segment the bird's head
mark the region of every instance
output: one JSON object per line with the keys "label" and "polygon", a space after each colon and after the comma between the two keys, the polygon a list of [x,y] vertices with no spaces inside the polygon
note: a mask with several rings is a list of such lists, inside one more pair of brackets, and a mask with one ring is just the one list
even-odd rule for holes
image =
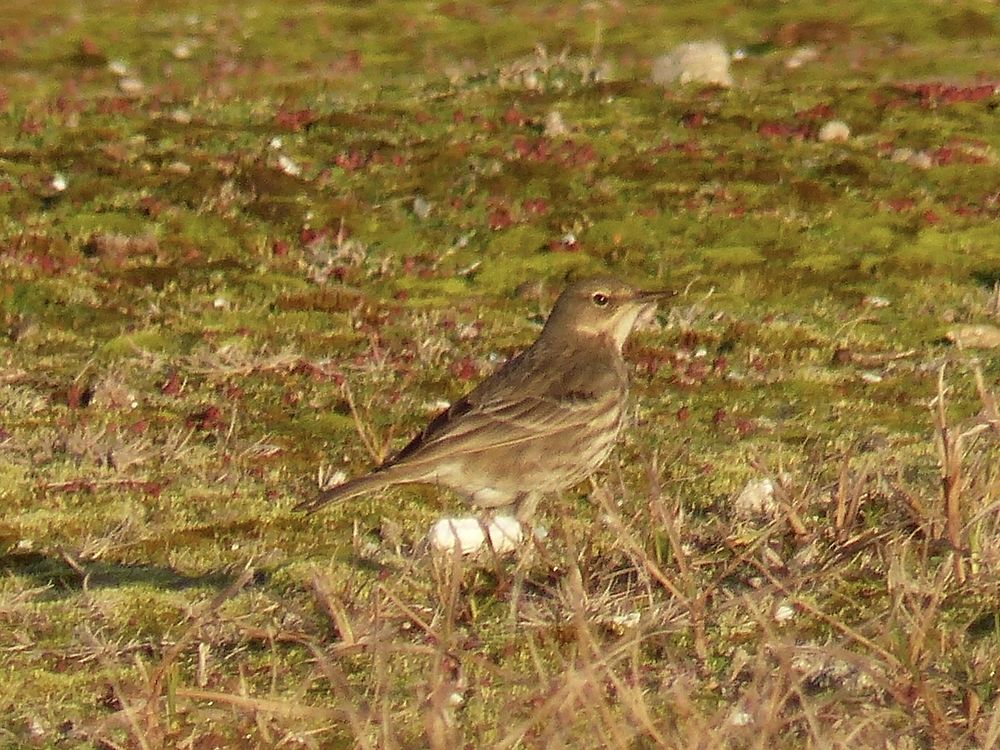
{"label": "bird's head", "polygon": [[604,338],[612,342],[620,351],[640,316],[653,310],[659,300],[673,296],[673,291],[641,291],[609,276],[576,281],[566,288],[557,300],[545,326],[545,335],[582,336],[588,338]]}

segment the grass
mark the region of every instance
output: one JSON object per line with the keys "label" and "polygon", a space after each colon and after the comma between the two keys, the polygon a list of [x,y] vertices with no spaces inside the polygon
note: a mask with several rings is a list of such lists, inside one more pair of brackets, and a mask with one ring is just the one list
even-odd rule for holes
{"label": "grass", "polygon": [[[995,11],[989,2],[805,5],[800,3],[560,4],[502,3],[228,4],[14,3],[0,17],[0,746],[136,748],[543,747],[991,747],[1000,743],[1000,543],[995,350],[966,326],[998,326],[1000,265]],[[457,500],[420,487],[366,497],[307,519],[290,510],[332,472],[360,473],[532,337],[567,276],[601,271],[681,292],[629,346],[636,410],[622,445],[594,481],[548,502],[539,520],[549,534],[512,557],[438,560],[422,544],[433,521],[461,509]],[[732,89],[662,89],[649,82],[651,60],[678,42],[711,38],[744,50]],[[820,143],[818,129],[833,118],[851,126],[847,143]],[[819,54],[800,68],[786,64],[804,46]],[[545,135],[554,110],[569,130]],[[774,489],[751,503],[746,488]]]}

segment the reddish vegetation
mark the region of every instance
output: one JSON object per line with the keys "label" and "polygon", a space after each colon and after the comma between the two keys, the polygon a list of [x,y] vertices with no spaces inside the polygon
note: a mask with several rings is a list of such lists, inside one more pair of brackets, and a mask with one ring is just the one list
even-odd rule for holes
{"label": "reddish vegetation", "polygon": [[490,229],[496,231],[505,229],[512,225],[514,221],[509,210],[503,206],[499,206],[490,211],[488,218],[488,224]]}
{"label": "reddish vegetation", "polygon": [[183,380],[178,371],[174,370],[168,376],[159,389],[163,395],[176,396],[181,393],[183,386]]}
{"label": "reddish vegetation", "polygon": [[665,138],[659,145],[653,149],[653,154],[682,153],[691,157],[696,157],[700,156],[702,152],[702,148],[698,142],[694,140],[689,140],[682,142]]}
{"label": "reddish vegetation", "polygon": [[555,252],[580,252],[582,248],[581,243],[573,236],[565,235],[558,239],[551,240],[548,244],[548,250]]}
{"label": "reddish vegetation", "polygon": [[93,389],[74,382],[68,388],[66,394],[66,403],[71,408],[82,408],[87,406],[91,401],[93,394]]}
{"label": "reddish vegetation", "polygon": [[505,124],[513,126],[522,126],[526,123],[527,119],[523,113],[515,107],[512,107],[505,112],[502,119]]}
{"label": "reddish vegetation", "polygon": [[348,172],[352,172],[360,170],[369,163],[370,157],[357,150],[352,150],[348,152],[342,152],[336,157],[335,162],[336,165]]}
{"label": "reddish vegetation", "polygon": [[539,215],[543,215],[549,212],[550,208],[548,201],[542,198],[536,198],[534,199],[525,199],[522,203],[522,208],[525,213]]}
{"label": "reddish vegetation", "polygon": [[216,405],[210,405],[200,410],[193,413],[188,416],[186,422],[188,428],[209,431],[217,429],[225,424],[221,410]]}
{"label": "reddish vegetation", "polygon": [[591,145],[586,143],[578,143],[571,139],[567,139],[558,144],[554,144],[552,140],[546,137],[530,138],[519,134],[512,140],[512,147],[515,158],[538,162],[553,162],[561,166],[574,167],[583,166],[598,161],[598,155]]}
{"label": "reddish vegetation", "polygon": [[967,85],[959,85],[940,82],[925,82],[921,83],[908,83],[898,84],[896,88],[900,90],[913,95],[923,107],[932,108],[942,105],[949,105],[964,102],[977,102],[989,99],[995,96],[1000,88],[1000,82],[983,82]]}
{"label": "reddish vegetation", "polygon": [[681,118],[682,125],[686,128],[698,128],[703,126],[707,123],[707,118],[704,112],[687,113]]}
{"label": "reddish vegetation", "polygon": [[806,122],[801,122],[794,124],[781,121],[768,120],[762,122],[758,125],[757,132],[762,135],[768,137],[789,138],[805,140],[814,137],[816,130],[815,126]]}
{"label": "reddish vegetation", "polygon": [[473,358],[469,357],[465,357],[453,363],[451,370],[457,380],[466,381],[479,378],[479,366]]}
{"label": "reddish vegetation", "polygon": [[306,129],[319,119],[318,114],[311,109],[291,110],[281,109],[276,113],[274,118],[276,126],[281,129],[293,132],[300,132]]}
{"label": "reddish vegetation", "polygon": [[889,198],[886,202],[889,208],[896,212],[902,212],[910,210],[914,208],[916,204],[915,200],[913,198],[903,197],[898,198]]}
{"label": "reddish vegetation", "polygon": [[808,109],[797,111],[795,114],[796,119],[803,121],[821,121],[831,119],[834,114],[832,105],[826,103],[822,103],[814,106]]}

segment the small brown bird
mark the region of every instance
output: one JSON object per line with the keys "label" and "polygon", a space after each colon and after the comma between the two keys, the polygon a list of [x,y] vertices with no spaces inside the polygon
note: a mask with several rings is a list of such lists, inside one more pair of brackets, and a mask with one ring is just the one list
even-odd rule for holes
{"label": "small brown bird", "polygon": [[591,474],[607,458],[617,440],[626,406],[629,380],[621,349],[640,316],[673,292],[637,290],[617,280],[605,277],[574,282],[560,295],[538,339],[432,421],[408,445],[370,473],[323,491],[318,497],[297,506],[312,513],[330,502],[342,501],[370,491],[401,484],[422,483],[441,485],[466,497],[472,505],[487,509],[515,504],[519,520],[529,520],[541,495],[568,488]]}

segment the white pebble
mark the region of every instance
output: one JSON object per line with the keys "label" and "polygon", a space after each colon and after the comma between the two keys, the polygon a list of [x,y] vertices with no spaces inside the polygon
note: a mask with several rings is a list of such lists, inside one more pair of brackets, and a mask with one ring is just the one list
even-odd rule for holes
{"label": "white pebble", "polygon": [[430,215],[432,208],[432,204],[420,195],[414,198],[412,206],[413,213],[421,220],[427,219]]}
{"label": "white pebble", "polygon": [[785,603],[778,606],[773,615],[775,622],[779,624],[783,624],[794,618],[795,614],[795,609],[790,604]]}
{"label": "white pebble", "polygon": [[561,113],[554,109],[549,111],[546,117],[544,132],[545,136],[550,138],[557,137],[561,137],[567,135],[570,131]]}
{"label": "white pebble", "polygon": [[734,84],[729,69],[731,59],[725,47],[719,41],[702,41],[681,44],[666,54],[654,60],[652,68],[652,81],[660,85],[698,83],[729,87]]}
{"label": "white pebble", "polygon": [[141,94],[145,91],[145,85],[139,78],[133,77],[124,77],[119,80],[118,86],[120,91],[127,96],[137,96]]}
{"label": "white pebble", "polygon": [[777,516],[780,506],[775,499],[776,484],[772,479],[768,478],[749,480],[734,501],[734,510],[736,517],[744,519],[750,519],[758,517],[773,518]]}
{"label": "white pebble", "polygon": [[734,707],[730,712],[728,719],[728,721],[732,726],[741,727],[749,725],[752,721],[752,716],[746,711],[738,707]]}
{"label": "white pebble", "polygon": [[123,60],[113,60],[108,62],[108,70],[113,74],[120,77],[128,74],[128,66]]}
{"label": "white pebble", "polygon": [[850,137],[850,128],[846,123],[840,120],[830,120],[821,127],[818,134],[818,140],[822,142],[846,142]]}
{"label": "white pebble", "polygon": [[188,41],[183,41],[174,46],[172,53],[176,60],[186,60],[191,58],[193,51],[192,45]]}
{"label": "white pebble", "polygon": [[279,169],[287,175],[296,177],[301,175],[301,167],[291,158],[285,155],[280,155],[278,158],[278,163]]}
{"label": "white pebble", "polygon": [[458,548],[461,554],[470,554],[482,548],[487,543],[487,533],[492,548],[498,553],[504,553],[516,549],[523,537],[522,527],[516,519],[510,516],[498,516],[486,522],[474,517],[441,519],[433,525],[428,535],[431,546],[436,552],[451,552]]}
{"label": "white pebble", "polygon": [[891,301],[886,297],[874,295],[867,295],[862,299],[862,304],[866,306],[878,309],[889,307],[891,305]]}
{"label": "white pebble", "polygon": [[166,170],[169,172],[180,175],[189,175],[192,169],[190,165],[182,161],[173,161],[166,166]]}
{"label": "white pebble", "polygon": [[859,377],[864,383],[871,384],[877,384],[882,382],[884,378],[881,374],[873,371],[867,371],[860,373]]}
{"label": "white pebble", "polygon": [[68,182],[65,176],[60,173],[56,173],[53,177],[50,184],[53,189],[59,192],[65,191],[68,186]]}
{"label": "white pebble", "polygon": [[911,156],[907,161],[909,165],[922,170],[929,170],[933,165],[933,159],[929,154],[923,151],[918,151]]}
{"label": "white pebble", "polygon": [[785,62],[786,69],[797,69],[808,63],[815,61],[820,57],[819,51],[813,47],[801,47],[794,52]]}

